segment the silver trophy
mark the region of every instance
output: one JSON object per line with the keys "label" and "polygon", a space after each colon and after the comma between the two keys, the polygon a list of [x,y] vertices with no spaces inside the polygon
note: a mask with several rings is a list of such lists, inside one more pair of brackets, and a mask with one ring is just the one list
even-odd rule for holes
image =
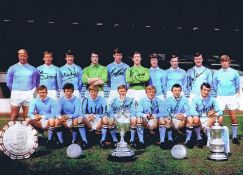
{"label": "silver trophy", "polygon": [[130,126],[130,114],[123,111],[122,111],[118,114],[117,115],[117,128],[121,136],[120,142],[117,143],[117,147],[113,150],[111,151],[110,155],[112,158],[119,159],[131,159],[135,154],[133,150],[129,148],[127,143],[124,140],[125,133],[129,130]]}
{"label": "silver trophy", "polygon": [[217,117],[216,116],[216,120],[214,124],[210,129],[210,136],[211,138],[209,142],[211,151],[211,153],[208,157],[209,159],[214,160],[219,160],[217,161],[224,160],[228,160],[228,157],[227,157],[223,139],[222,138],[222,132],[223,128],[219,125]]}
{"label": "silver trophy", "polygon": [[37,149],[38,145],[37,131],[29,124],[25,121],[9,121],[2,129],[0,132],[0,150],[1,150],[8,156],[12,159],[22,159],[29,158],[34,152]]}

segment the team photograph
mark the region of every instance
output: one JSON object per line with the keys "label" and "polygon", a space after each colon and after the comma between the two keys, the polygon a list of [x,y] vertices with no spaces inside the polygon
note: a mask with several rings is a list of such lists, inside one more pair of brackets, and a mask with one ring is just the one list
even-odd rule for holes
{"label": "team photograph", "polygon": [[[2,56],[0,70],[0,174],[101,174],[243,174],[243,71],[241,62],[242,50],[239,44],[242,24],[238,23],[240,12],[238,2],[222,3],[219,7],[216,2],[210,4],[197,2],[201,4],[177,2],[175,6],[172,2],[163,2],[165,10],[162,14],[173,13],[166,18],[158,12],[158,3],[138,3],[133,2],[125,15],[115,13],[126,7],[127,3],[115,3],[105,7],[106,3],[98,2],[85,6],[80,2],[51,2],[47,5],[43,2],[35,3],[26,0],[21,3],[2,1],[3,13],[1,43]],[[204,15],[195,13],[200,9],[208,10],[206,17],[215,16],[204,22]],[[21,12],[21,8],[29,11],[15,17],[10,11]],[[165,20],[160,32],[156,23],[162,18]],[[23,20],[31,14],[38,15],[24,24]],[[231,10],[231,15],[220,15],[224,8]],[[213,23],[219,24],[210,31],[204,27]],[[188,31],[189,24],[185,18],[197,23]],[[47,23],[42,23],[52,14],[58,15]],[[152,14],[139,16],[141,9]],[[64,24],[75,15],[76,19],[70,24]],[[114,19],[117,23],[106,20],[111,18],[110,14],[114,14]],[[183,5],[188,7],[192,12],[182,9]],[[96,21],[95,27],[91,25],[90,21]],[[112,30],[106,25],[112,23]],[[64,9],[71,12],[65,15]],[[57,5],[55,12],[50,11]],[[196,16],[190,16],[194,11]],[[84,19],[84,23],[77,22]],[[224,27],[221,23],[229,26]]]}

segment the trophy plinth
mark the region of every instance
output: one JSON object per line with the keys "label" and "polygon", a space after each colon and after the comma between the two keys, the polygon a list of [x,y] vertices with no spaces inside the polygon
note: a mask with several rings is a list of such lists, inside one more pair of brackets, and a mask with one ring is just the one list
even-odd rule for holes
{"label": "trophy plinth", "polygon": [[130,118],[129,114],[120,113],[117,117],[117,128],[121,136],[120,142],[117,143],[117,147],[113,150],[112,150],[110,154],[110,158],[114,160],[132,160],[135,155],[134,151],[128,147],[128,145],[124,140],[125,132],[129,130],[130,124]]}
{"label": "trophy plinth", "polygon": [[225,153],[225,148],[224,143],[222,137],[222,128],[219,124],[216,116],[216,120],[214,124],[211,128],[210,131],[211,139],[209,143],[210,143],[211,154],[208,157],[209,159],[214,160],[220,161],[227,160],[229,159]]}

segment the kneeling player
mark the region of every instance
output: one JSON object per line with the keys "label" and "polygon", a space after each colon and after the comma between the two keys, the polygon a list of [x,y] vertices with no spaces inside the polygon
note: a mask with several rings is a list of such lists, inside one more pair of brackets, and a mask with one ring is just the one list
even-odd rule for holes
{"label": "kneeling player", "polygon": [[74,91],[74,87],[72,83],[66,83],[63,88],[64,96],[61,97],[59,103],[59,116],[58,118],[60,119],[59,126],[62,125],[67,128],[72,129],[72,143],[76,143],[77,135],[77,131],[79,131],[83,141],[82,147],[85,148],[87,145],[86,131],[84,125],[78,123],[78,118],[80,115],[81,102],[79,98],[78,97],[73,95]]}
{"label": "kneeling player", "polygon": [[139,102],[138,104],[137,117],[137,131],[139,138],[140,144],[143,148],[144,146],[143,133],[144,127],[143,129],[143,125],[150,130],[151,133],[153,134],[155,129],[158,128],[158,120],[167,116],[165,109],[165,105],[164,101],[155,96],[156,92],[156,90],[154,86],[147,86],[145,89],[146,93],[146,97],[142,98]]}
{"label": "kneeling player", "polygon": [[[168,133],[169,146],[173,146],[171,144],[173,139],[172,138],[172,128],[176,129],[179,133],[181,133],[181,129],[187,127],[186,130],[186,145],[190,144],[190,139],[192,134],[193,126],[193,120],[189,113],[190,113],[190,109],[187,97],[181,96],[182,88],[180,84],[174,84],[171,90],[173,95],[169,97],[166,99],[167,109],[168,115],[169,113],[169,118],[164,119],[165,125],[163,128],[163,123],[159,123],[161,124],[161,130],[164,132],[160,134],[163,134],[164,134],[167,127]],[[161,141],[161,145],[162,149],[167,147],[165,143]],[[165,136],[163,135],[163,141]]]}
{"label": "kneeling player", "polygon": [[94,85],[92,85],[88,87],[89,92],[89,96],[86,98],[84,98],[82,104],[81,117],[78,117],[79,122],[80,124],[82,123],[86,125],[89,130],[93,130],[100,131],[101,129],[101,133],[102,137],[100,141],[100,146],[103,148],[107,147],[106,146],[105,140],[106,138],[107,130],[109,127],[108,119],[107,112],[108,114],[106,101],[104,97],[98,95],[99,89],[98,91],[98,86]]}
{"label": "kneeling player", "polygon": [[[36,128],[38,129],[42,129],[47,130],[48,128],[48,136],[47,147],[49,148],[51,145],[51,143],[57,120],[56,118],[57,112],[57,102],[53,99],[49,97],[47,97],[47,90],[46,86],[42,85],[37,88],[38,96],[37,98],[32,100],[30,104],[30,107],[28,113],[28,118],[25,120],[28,122]],[[60,146],[63,146],[63,140],[61,139],[59,140],[61,144]],[[60,134],[57,130],[57,134],[59,134],[60,136]]]}
{"label": "kneeling player", "polygon": [[218,117],[218,121],[220,125],[222,125],[223,119],[222,114],[223,116],[223,111],[221,111],[219,106],[215,98],[209,95],[211,89],[210,84],[206,83],[203,83],[200,88],[201,90],[201,95],[199,96],[197,96],[192,99],[191,110],[191,114],[193,117],[194,129],[196,133],[197,137],[198,144],[196,145],[200,148],[204,147],[203,146],[203,143],[201,135],[201,129],[208,127],[209,128],[213,125],[215,121],[215,117]]}
{"label": "kneeling player", "polygon": [[135,101],[133,98],[127,97],[126,98],[127,90],[127,89],[125,85],[122,85],[118,86],[118,91],[119,97],[112,99],[109,112],[110,116],[109,120],[110,130],[113,140],[113,147],[115,147],[117,142],[115,126],[115,123],[119,114],[119,113],[124,112],[128,115],[129,115],[131,124],[130,123],[131,131],[131,136],[130,143],[132,147],[136,147],[136,145],[134,141],[136,128],[136,118]]}

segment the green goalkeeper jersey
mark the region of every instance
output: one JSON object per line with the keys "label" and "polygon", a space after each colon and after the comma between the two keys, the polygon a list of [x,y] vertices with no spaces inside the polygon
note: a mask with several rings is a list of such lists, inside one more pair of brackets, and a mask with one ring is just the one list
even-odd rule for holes
{"label": "green goalkeeper jersey", "polygon": [[145,89],[145,86],[149,79],[149,69],[142,66],[134,66],[132,67],[127,69],[126,72],[126,82],[130,84],[129,88],[132,89],[136,90],[140,90]]}
{"label": "green goalkeeper jersey", "polygon": [[[91,64],[91,65],[83,69],[82,80],[83,83],[87,85],[88,83],[88,78],[101,78],[104,83],[108,82],[107,81],[107,79],[108,73],[106,67],[103,66],[98,64],[96,65]],[[99,86],[99,91],[102,91],[103,89],[103,85],[99,85],[98,88]]]}

